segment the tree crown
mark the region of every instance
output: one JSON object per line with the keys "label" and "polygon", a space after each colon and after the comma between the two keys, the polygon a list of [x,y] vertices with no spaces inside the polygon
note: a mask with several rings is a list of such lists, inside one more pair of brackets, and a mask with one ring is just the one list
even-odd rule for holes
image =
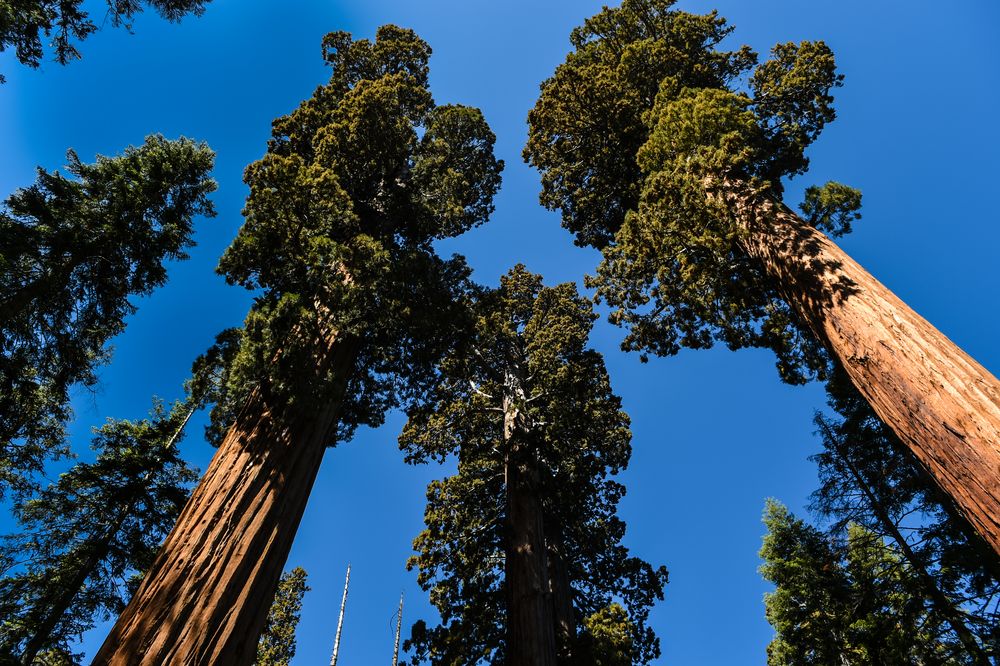
{"label": "tree crown", "polygon": [[147,294],[167,280],[166,261],[187,258],[185,250],[193,245],[193,218],[215,214],[208,196],[217,186],[209,176],[215,155],[206,145],[183,138],[172,142],[158,135],[148,137],[140,147],[129,147],[118,157],[99,156],[93,164],[83,164],[72,150],[68,155],[70,177],[39,169],[36,183],[11,195],[0,209],[0,457],[0,470],[6,483],[19,484],[19,470],[37,471],[45,452],[59,446],[63,439],[62,425],[69,415],[69,388],[75,384],[93,385],[95,368],[110,355],[105,344],[125,328],[125,318],[136,310],[130,297]]}
{"label": "tree crown", "polygon": [[[547,543],[563,561],[572,592],[575,649],[599,653],[626,650],[630,663],[645,663],[659,654],[658,640],[646,622],[650,606],[661,597],[668,573],[632,555],[620,543],[626,529],[615,510],[626,489],[611,478],[627,466],[631,451],[629,421],[612,389],[601,355],[586,345],[596,314],[571,282],[545,288],[540,277],[519,265],[502,277],[498,289],[481,289],[470,305],[472,325],[463,339],[439,364],[439,382],[412,408],[399,442],[410,463],[458,457],[458,472],[427,487],[426,530],[413,542],[418,554],[409,561],[442,617],[440,627],[417,622],[408,645],[418,660],[430,659],[434,663],[501,663],[504,640],[505,465],[509,459],[525,461],[540,472],[536,490],[541,500]],[[505,434],[505,427],[512,417],[519,432],[516,446]],[[610,638],[624,634],[626,638],[612,645]]]}
{"label": "tree crown", "polygon": [[453,298],[467,289],[468,268],[460,257],[443,260],[433,250],[432,241],[458,234],[485,221],[493,209],[492,199],[499,186],[502,163],[492,155],[495,138],[479,110],[458,105],[435,105],[426,82],[430,49],[413,31],[389,25],[378,29],[375,40],[355,40],[345,32],[330,33],[323,39],[323,57],[333,69],[331,79],[292,113],[275,121],[266,155],[246,168],[244,179],[250,188],[243,227],[220,261],[219,271],[232,283],[263,290],[247,319],[232,378],[237,384],[266,386],[304,404],[322,399],[333,378],[315,377],[314,342],[333,332],[359,340],[361,348],[349,386],[340,437],[347,437],[358,423],[378,424],[386,408],[397,403],[400,391],[419,384],[417,377],[427,373],[438,351],[447,346],[453,323],[459,316]]}
{"label": "tree crown", "polygon": [[[674,0],[625,0],[619,8],[606,8],[571,33],[572,52],[541,87],[541,94],[529,117],[529,136],[524,158],[542,172],[542,205],[562,212],[563,225],[576,235],[576,243],[601,248],[605,257],[589,284],[613,307],[612,321],[631,328],[624,347],[668,356],[683,347],[708,347],[720,340],[732,348],[752,346],[772,348],[777,354],[783,379],[795,383],[826,370],[826,356],[797,323],[795,314],[739,248],[742,229],[720,195],[732,187],[754,196],[781,197],[782,178],[804,173],[809,165],[804,151],[835,116],[831,90],[842,84],[831,51],[822,41],[778,44],[763,64],[748,46],[731,52],[717,48],[733,29],[717,14],[697,15],[673,9]],[[809,190],[804,210],[813,226],[837,233],[849,231],[860,204],[860,193],[839,183]]]}

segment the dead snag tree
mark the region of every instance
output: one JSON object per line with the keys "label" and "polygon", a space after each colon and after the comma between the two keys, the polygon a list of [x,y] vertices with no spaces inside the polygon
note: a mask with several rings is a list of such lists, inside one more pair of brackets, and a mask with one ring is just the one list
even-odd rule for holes
{"label": "dead snag tree", "polygon": [[601,355],[586,345],[595,315],[590,302],[580,296],[572,282],[544,288],[539,277],[518,266],[502,278],[499,289],[484,290],[472,305],[475,328],[440,364],[441,379],[420,405],[412,407],[400,443],[412,463],[458,456],[458,473],[428,486],[425,531],[413,542],[418,554],[410,560],[443,620],[437,627],[418,621],[406,646],[415,654],[415,663],[507,664],[514,666],[645,664],[659,656],[659,642],[646,622],[651,605],[662,596],[668,573],[634,556],[620,543],[626,527],[617,516],[617,506],[626,489],[611,478],[627,466],[631,452],[629,421],[612,389]]}
{"label": "dead snag tree", "polygon": [[731,348],[766,347],[776,351],[783,379],[795,383],[828,372],[831,359],[842,366],[873,409],[888,424],[994,549],[1000,552],[1000,382],[891,293],[829,239],[848,231],[860,205],[860,192],[835,183],[809,188],[799,216],[782,203],[782,178],[804,173],[809,165],[803,151],[835,117],[831,90],[841,84],[830,49],[821,41],[775,45],[770,59],[760,64],[748,46],[729,52],[716,48],[732,29],[717,14],[695,15],[671,9],[674,0],[625,0],[620,8],[606,9],[572,32],[573,50],[541,88],[541,96],[529,117],[530,134],[524,157],[543,172],[542,203],[562,212],[564,226],[576,234],[578,244],[599,247],[604,257],[591,284],[614,309],[613,320],[630,328],[625,347],[669,356],[682,347],[703,348],[721,341]]}
{"label": "dead snag tree", "polygon": [[407,386],[417,385],[449,342],[454,297],[465,288],[468,270],[462,258],[440,259],[432,247],[433,240],[458,234],[488,218],[502,165],[493,156],[494,137],[478,110],[460,106],[435,106],[428,88],[429,46],[410,30],[384,25],[371,42],[332,32],[323,39],[323,56],[333,69],[331,79],[289,115],[276,120],[265,157],[247,167],[244,177],[250,191],[244,211],[245,223],[218,267],[230,282],[260,290],[225,378],[232,390],[220,391],[225,400],[242,401],[241,407],[217,412],[235,415],[216,455],[135,596],[104,643],[95,664],[250,664],[290,546],[326,447],[349,436],[358,424],[377,425]]}

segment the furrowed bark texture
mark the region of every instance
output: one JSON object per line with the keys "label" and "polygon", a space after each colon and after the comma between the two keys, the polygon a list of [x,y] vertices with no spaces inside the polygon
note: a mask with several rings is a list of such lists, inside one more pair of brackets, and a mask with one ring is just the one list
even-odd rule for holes
{"label": "furrowed bark texture", "polygon": [[744,251],[758,263],[792,306],[846,370],[853,383],[875,411],[913,453],[987,543],[1000,555],[1000,381],[899,299],[829,239],[781,204],[744,195],[733,185],[723,195],[746,232],[741,241]]}
{"label": "furrowed bark texture", "polygon": [[549,529],[547,536],[547,553],[549,572],[549,590],[553,608],[558,660],[560,664],[572,664],[574,657],[574,646],[576,635],[576,623],[571,584],[567,564],[563,556],[564,548],[558,534],[553,534],[554,530]]}
{"label": "furrowed bark texture", "polygon": [[244,666],[255,662],[258,641],[286,559],[326,448],[335,431],[346,385],[355,361],[358,345],[355,340],[332,335],[317,345],[316,365],[319,370],[329,369],[338,377],[332,398],[321,408],[297,411],[259,389],[252,392],[128,607],[120,617],[94,660],[93,665],[189,665]]}
{"label": "furrowed bark texture", "polygon": [[537,494],[538,474],[527,460],[531,456],[525,455],[515,446],[508,456],[506,467],[507,515],[509,532],[505,565],[505,580],[508,593],[506,650],[508,666],[555,666],[556,645],[553,613],[548,593],[548,572],[541,502]]}

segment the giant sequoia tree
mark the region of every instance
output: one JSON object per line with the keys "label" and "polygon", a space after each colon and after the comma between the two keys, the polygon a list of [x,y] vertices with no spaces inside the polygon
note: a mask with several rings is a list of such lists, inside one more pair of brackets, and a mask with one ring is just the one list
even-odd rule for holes
{"label": "giant sequoia tree", "polygon": [[419,554],[410,560],[443,620],[436,628],[417,622],[408,645],[418,660],[438,664],[506,664],[523,665],[647,663],[659,654],[658,640],[646,623],[650,605],[662,596],[667,573],[631,556],[621,542],[626,526],[615,514],[625,487],[609,478],[627,466],[631,451],[629,421],[611,387],[601,355],[586,346],[595,313],[570,282],[546,289],[539,278],[518,266],[502,278],[499,289],[482,291],[475,303],[473,332],[440,364],[441,379],[420,405],[412,407],[400,443],[412,463],[458,455],[458,473],[430,485],[425,520],[427,528],[413,543]]}
{"label": "giant sequoia tree", "polygon": [[454,298],[464,290],[468,271],[461,258],[441,259],[433,250],[433,240],[458,234],[488,218],[502,165],[493,156],[494,137],[478,110],[461,106],[437,106],[428,89],[429,46],[409,30],[385,25],[371,42],[338,31],[323,38],[323,57],[333,69],[331,79],[289,115],[275,120],[266,155],[245,170],[248,189],[244,226],[219,263],[228,281],[259,291],[230,364],[222,397],[241,406],[219,411],[233,419],[212,462],[135,596],[106,640],[94,663],[135,664],[191,663],[242,664],[252,663],[282,568],[326,447],[349,436],[357,425],[378,423],[407,387],[420,388],[458,321]]}
{"label": "giant sequoia tree", "polygon": [[69,391],[75,385],[93,385],[96,381],[95,370],[108,356],[107,342],[125,328],[125,318],[136,310],[129,298],[148,293],[166,281],[166,260],[186,258],[185,250],[191,246],[193,217],[215,214],[207,195],[216,188],[209,175],[215,155],[204,145],[185,139],[171,141],[152,135],[140,147],[129,147],[120,157],[98,157],[94,164],[83,164],[72,150],[68,155],[68,175],[39,169],[36,183],[11,195],[0,209],[0,498],[8,488],[30,488],[30,473],[39,471],[45,458],[64,444],[63,424],[69,416]]}
{"label": "giant sequoia tree", "polygon": [[591,284],[615,310],[612,319],[629,327],[626,348],[671,355],[681,347],[704,348],[720,341],[732,348],[765,347],[776,351],[783,379],[796,383],[827,372],[832,355],[880,417],[888,424],[995,550],[1000,551],[1000,385],[994,377],[875,280],[828,238],[848,231],[861,200],[858,191],[835,183],[809,189],[800,216],[782,204],[782,179],[806,172],[808,161],[803,152],[835,116],[831,91],[842,83],[829,48],[823,42],[780,43],[762,64],[748,47],[729,52],[717,48],[732,29],[714,13],[700,16],[673,10],[674,0],[625,0],[620,8],[606,9],[571,32],[573,51],[542,86],[540,98],[529,116],[530,134],[524,157],[542,171],[542,204],[562,211],[563,225],[576,235],[578,243],[601,248],[604,257]]}
{"label": "giant sequoia tree", "polygon": [[[77,44],[99,28],[91,18],[83,0],[19,0],[0,4],[0,53],[12,47],[19,63],[35,68],[39,67],[46,52],[46,46],[50,47],[53,60],[62,65],[81,57]],[[131,28],[134,17],[144,9],[144,5],[151,7],[162,17],[171,21],[178,21],[187,14],[201,15],[208,0],[106,0],[107,8],[105,20],[115,27]],[[5,78],[0,74],[0,84]],[[47,46],[43,40],[49,41]]]}

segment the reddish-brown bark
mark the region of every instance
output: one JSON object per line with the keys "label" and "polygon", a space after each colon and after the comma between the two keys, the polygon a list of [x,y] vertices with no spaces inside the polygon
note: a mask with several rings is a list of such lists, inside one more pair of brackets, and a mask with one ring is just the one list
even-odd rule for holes
{"label": "reddish-brown bark", "polygon": [[325,450],[335,431],[346,384],[357,354],[357,341],[333,336],[316,346],[316,370],[330,370],[338,379],[331,398],[322,409],[297,409],[257,388],[252,392],[128,607],[119,618],[93,662],[97,665],[189,665],[240,666],[254,663],[258,637],[264,627],[268,610]]}
{"label": "reddish-brown bark", "polygon": [[748,256],[757,261],[782,294],[843,367],[853,383],[884,422],[898,435],[988,544],[1000,555],[1000,381],[875,279],[828,238],[778,202],[745,195],[733,186],[724,195],[744,230],[741,243]]}
{"label": "reddish-brown bark", "polygon": [[506,663],[510,666],[556,666],[555,626],[552,606],[548,593],[548,570],[541,500],[538,495],[538,472],[531,463],[533,453],[524,449],[516,443],[508,442],[509,450],[505,468],[507,504],[508,537],[505,561],[505,581],[508,595],[506,636]]}

